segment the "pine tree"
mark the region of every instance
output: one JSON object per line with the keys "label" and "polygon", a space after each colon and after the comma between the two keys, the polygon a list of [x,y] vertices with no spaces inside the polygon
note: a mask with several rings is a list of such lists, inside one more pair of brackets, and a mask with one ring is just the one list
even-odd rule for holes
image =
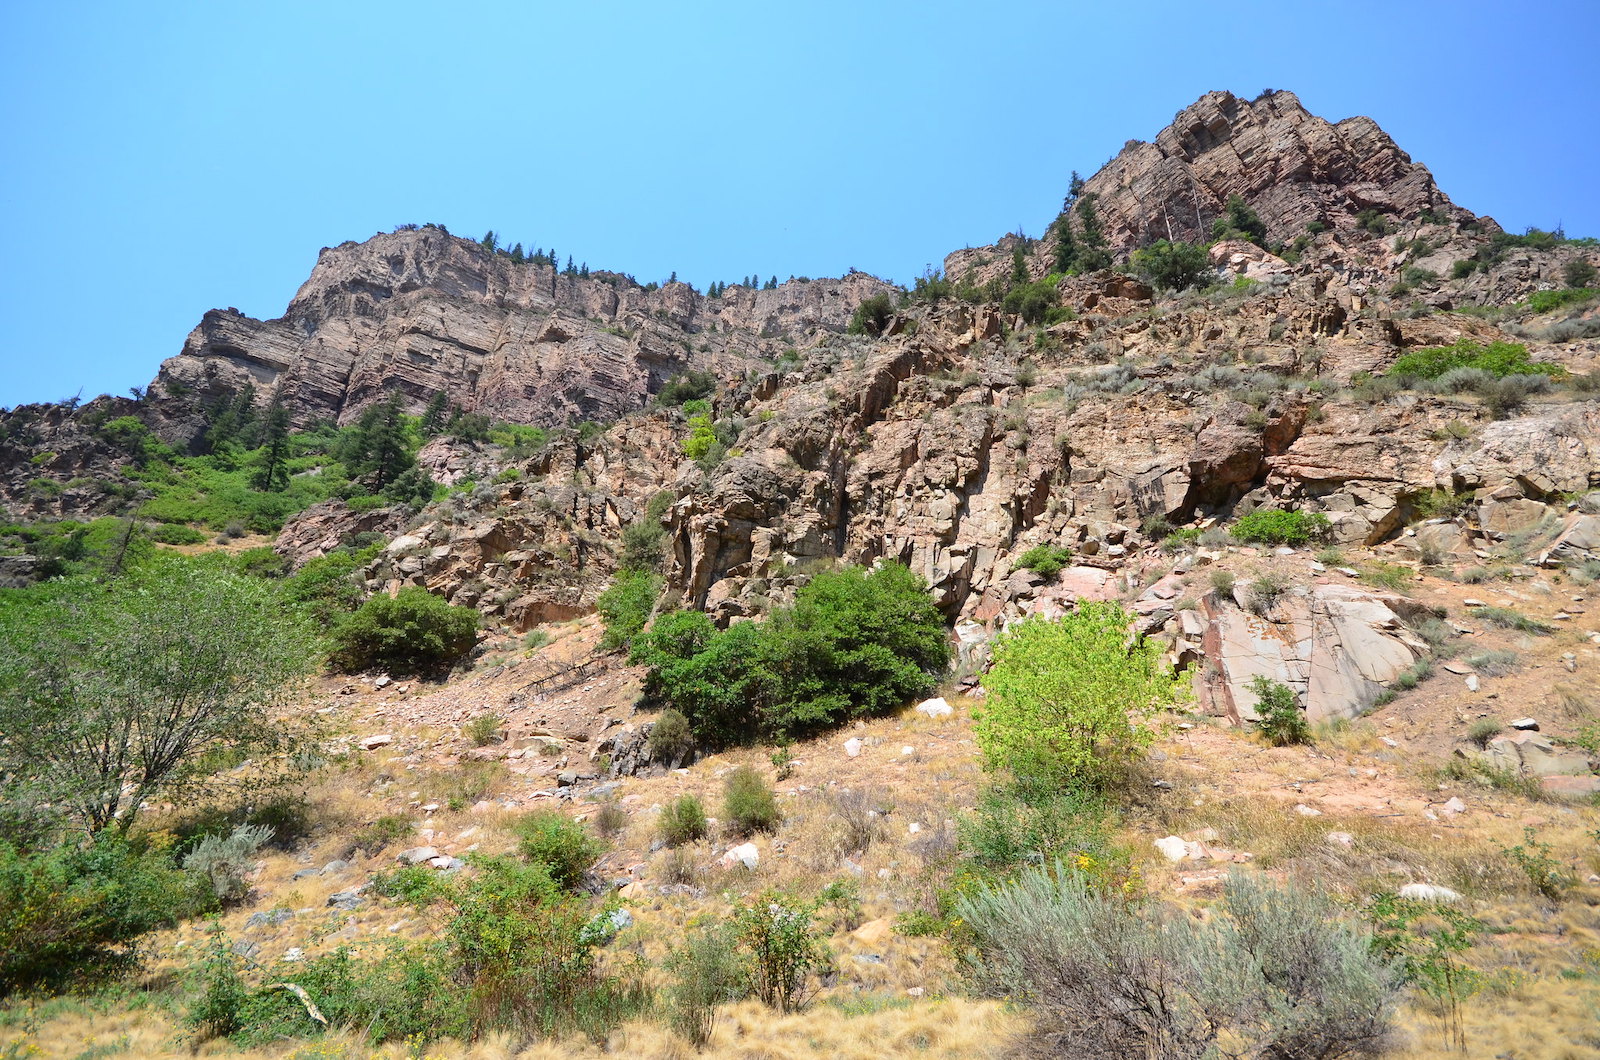
{"label": "pine tree", "polygon": [[252,485],[258,490],[269,492],[280,492],[286,489],[289,483],[289,474],[287,466],[290,420],[288,411],[275,395],[265,414],[265,440],[259,464]]}
{"label": "pine tree", "polygon": [[569,255],[567,259],[566,266],[564,272],[568,276],[576,275],[576,269],[574,265],[573,258]]}
{"label": "pine tree", "polygon": [[778,287],[778,282],[776,276],[774,275],[770,277],[765,289],[774,290]]}
{"label": "pine tree", "polygon": [[481,240],[480,245],[492,252],[498,249],[498,242],[497,235],[492,229],[487,231]]}
{"label": "pine tree", "polygon": [[581,264],[577,275],[581,278],[588,278],[590,275],[589,265],[585,262]]}
{"label": "pine tree", "polygon": [[401,405],[402,395],[396,390],[386,402],[372,404],[363,413],[346,446],[342,447],[340,456],[352,479],[361,482],[373,493],[380,492],[414,464],[414,457],[408,448]]}
{"label": "pine tree", "polygon": [[510,254],[511,260],[515,263],[522,263],[524,260],[524,254],[522,244],[519,242],[512,247]]}
{"label": "pine tree", "polygon": [[446,397],[442,391],[436,393],[427,407],[420,423],[420,430],[427,437],[434,437],[444,429],[446,421]]}
{"label": "pine tree", "polygon": [[1013,287],[1028,283],[1028,275],[1024,252],[1022,248],[1019,246],[1014,248],[1010,281]]}
{"label": "pine tree", "polygon": [[1096,208],[1097,195],[1093,193],[1084,193],[1077,198],[1076,209],[1082,228],[1078,261],[1084,271],[1094,271],[1109,267],[1112,260],[1108,245],[1099,221]]}
{"label": "pine tree", "polygon": [[675,284],[677,281],[677,275],[674,269],[670,274],[668,281],[667,280],[668,285]]}

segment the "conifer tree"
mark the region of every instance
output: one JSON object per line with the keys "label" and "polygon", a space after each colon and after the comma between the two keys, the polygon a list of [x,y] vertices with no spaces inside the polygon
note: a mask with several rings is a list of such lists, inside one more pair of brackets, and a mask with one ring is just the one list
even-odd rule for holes
{"label": "conifer tree", "polygon": [[289,413],[276,395],[264,416],[264,427],[265,439],[259,465],[252,483],[256,489],[268,492],[281,492],[289,486],[289,474],[287,465],[290,422]]}
{"label": "conifer tree", "polygon": [[420,423],[420,430],[425,436],[430,437],[436,436],[446,425],[446,397],[442,391],[436,393],[427,407]]}
{"label": "conifer tree", "polygon": [[1109,267],[1112,259],[1096,210],[1097,195],[1093,193],[1084,193],[1077,198],[1076,209],[1082,228],[1078,260],[1084,271],[1093,271]]}

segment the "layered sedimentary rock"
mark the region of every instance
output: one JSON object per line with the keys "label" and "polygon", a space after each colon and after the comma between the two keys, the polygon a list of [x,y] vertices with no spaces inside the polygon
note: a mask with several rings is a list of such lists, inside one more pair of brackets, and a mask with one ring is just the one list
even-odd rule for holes
{"label": "layered sedimentary rock", "polygon": [[152,392],[186,396],[176,406],[165,404],[168,435],[194,428],[182,411],[251,383],[263,401],[276,392],[301,424],[324,418],[347,423],[368,404],[397,389],[416,413],[438,393],[460,409],[514,422],[554,425],[582,420],[607,421],[641,406],[667,377],[686,368],[730,372],[826,331],[842,331],[859,301],[890,287],[861,272],[840,279],[794,280],[764,291],[735,285],[713,300],[678,282],[651,291],[616,273],[577,275],[511,258],[431,226],[405,229],[325,250],[282,317],[264,322],[230,309],[207,312],[179,353],[163,364]]}

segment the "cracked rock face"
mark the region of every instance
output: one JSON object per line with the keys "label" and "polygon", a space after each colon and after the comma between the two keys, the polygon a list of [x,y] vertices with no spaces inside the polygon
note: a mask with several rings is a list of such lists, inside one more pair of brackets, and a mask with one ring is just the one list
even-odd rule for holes
{"label": "cracked rock face", "polygon": [[[581,420],[610,421],[643,405],[668,377],[686,367],[730,373],[817,333],[842,331],[860,300],[892,288],[868,274],[783,284],[770,291],[731,286],[722,298],[710,299],[679,282],[649,292],[621,274],[566,275],[551,267],[520,263],[432,227],[389,233],[322,251],[316,266],[281,318],[260,321],[231,309],[208,312],[176,356],[163,364],[154,389],[209,397],[233,392],[248,381],[262,397],[278,390],[300,426],[324,418],[347,424],[368,404],[397,389],[409,398],[409,412],[419,412],[436,393],[464,410],[519,423],[554,425]],[[180,436],[188,424],[173,422],[165,433]]]}

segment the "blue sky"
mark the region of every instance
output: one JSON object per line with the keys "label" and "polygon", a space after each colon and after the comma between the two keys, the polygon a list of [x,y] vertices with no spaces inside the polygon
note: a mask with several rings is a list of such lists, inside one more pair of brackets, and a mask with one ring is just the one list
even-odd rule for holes
{"label": "blue sky", "polygon": [[409,222],[439,222],[474,239],[486,229],[644,279],[738,280],[745,275],[836,275],[853,266],[905,283],[952,248],[986,243],[1010,229],[1040,234],[1058,207],[1070,169],[1091,173],[1131,138],[1148,139],[1205,90],[1292,89],[1323,118],[1369,114],[1434,175],[1451,198],[1514,229],[1563,223],[1570,235],[1600,234],[1600,3],[1137,3],[493,3],[103,2],[6,4],[0,12],[0,224],[0,405],[126,390],[149,381],[208,307],[235,306],[256,317],[280,315],[322,248]]}

